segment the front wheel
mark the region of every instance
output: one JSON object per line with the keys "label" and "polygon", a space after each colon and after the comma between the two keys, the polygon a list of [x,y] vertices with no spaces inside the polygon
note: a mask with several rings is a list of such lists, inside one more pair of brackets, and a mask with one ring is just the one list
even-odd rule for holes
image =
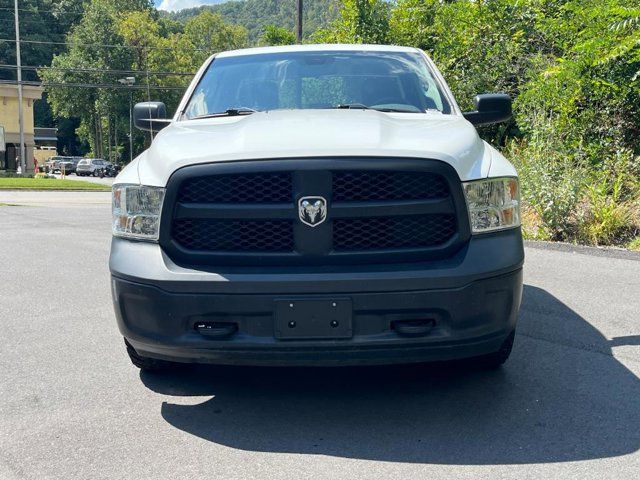
{"label": "front wheel", "polygon": [[151,372],[163,372],[175,367],[175,364],[171,362],[163,360],[140,356],[130,344],[125,340],[126,349],[132,363],[142,371]]}
{"label": "front wheel", "polygon": [[470,366],[481,369],[490,370],[498,369],[506,362],[510,355],[513,347],[515,336],[515,331],[514,329],[503,343],[498,351],[488,354],[472,358],[467,361]]}

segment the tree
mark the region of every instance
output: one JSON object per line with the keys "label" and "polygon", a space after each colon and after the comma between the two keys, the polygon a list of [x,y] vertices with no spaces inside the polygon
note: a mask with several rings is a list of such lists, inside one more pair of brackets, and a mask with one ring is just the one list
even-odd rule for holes
{"label": "tree", "polygon": [[219,14],[214,14],[206,10],[186,22],[183,33],[174,37],[177,53],[185,59],[184,67],[197,68],[212,54],[221,51],[242,48],[247,46],[247,30],[240,26],[225,23]]}
{"label": "tree", "polygon": [[54,69],[43,69],[38,72],[43,81],[55,84],[65,84],[78,85],[74,89],[63,86],[51,86],[47,88],[49,102],[55,115],[68,118],[77,117],[81,120],[77,131],[80,137],[88,141],[94,156],[104,156],[110,149],[115,131],[112,124],[112,119],[128,115],[128,102],[124,102],[120,91],[110,88],[81,87],[80,85],[117,85],[118,76],[105,70],[129,70],[135,59],[136,49],[127,48],[116,29],[117,16],[133,11],[150,9],[149,0],[93,0],[86,5],[81,21],[72,27],[66,38],[69,44],[67,51],[54,57],[51,65]]}
{"label": "tree", "polygon": [[296,37],[293,32],[284,28],[271,25],[267,25],[260,39],[261,44],[270,46],[283,45],[291,45],[296,43]]}
{"label": "tree", "polygon": [[[67,37],[69,46],[67,51],[54,57],[51,69],[42,69],[39,73],[44,81],[55,84],[73,84],[79,87],[74,89],[53,85],[47,89],[54,115],[65,117],[77,116],[80,120],[78,135],[90,143],[92,155],[103,157],[110,155],[117,157],[121,151],[128,158],[129,108],[130,95],[134,101],[149,100],[152,91],[119,88],[118,78],[129,76],[136,77],[136,87],[151,86],[154,96],[159,93],[170,109],[175,108],[191,74],[197,70],[207,57],[216,52],[246,46],[247,34],[245,28],[225,23],[220,16],[207,11],[189,19],[184,25],[165,19],[161,19],[148,0],[90,0],[80,22],[71,29]],[[134,151],[141,151],[146,138],[141,132],[134,132]],[[96,88],[81,88],[85,84],[100,86]]]}
{"label": "tree", "polygon": [[380,44],[389,43],[389,25],[391,9],[391,5],[384,0],[344,0],[339,16],[328,29],[318,31],[312,38],[316,41],[331,43],[357,43]]}

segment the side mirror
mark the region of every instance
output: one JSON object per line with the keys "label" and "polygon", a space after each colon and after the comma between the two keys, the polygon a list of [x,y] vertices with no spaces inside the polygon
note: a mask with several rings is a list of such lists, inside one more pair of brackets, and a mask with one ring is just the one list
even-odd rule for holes
{"label": "side mirror", "polygon": [[135,105],[133,109],[133,120],[135,127],[141,130],[146,131],[158,132],[168,125],[171,121],[170,119],[166,119],[166,107],[164,103],[160,102],[142,102]]}
{"label": "side mirror", "polygon": [[503,122],[509,120],[512,116],[512,101],[508,94],[481,94],[474,98],[475,111],[462,113],[466,119],[474,125],[479,126]]}

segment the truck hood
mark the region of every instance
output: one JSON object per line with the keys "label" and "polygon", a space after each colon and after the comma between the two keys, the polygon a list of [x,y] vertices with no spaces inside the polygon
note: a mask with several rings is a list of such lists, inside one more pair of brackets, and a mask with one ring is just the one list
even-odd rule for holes
{"label": "truck hood", "polygon": [[441,114],[437,112],[422,114],[386,113],[373,110],[278,110],[270,112],[259,112],[249,115],[173,122],[157,135],[150,148],[139,157],[136,163],[140,182],[147,185],[165,186],[172,173],[183,166],[206,163],[278,158],[359,157],[407,157],[437,159],[453,165],[462,181],[487,177],[491,164],[492,150],[478,136],[474,127],[461,116]]}

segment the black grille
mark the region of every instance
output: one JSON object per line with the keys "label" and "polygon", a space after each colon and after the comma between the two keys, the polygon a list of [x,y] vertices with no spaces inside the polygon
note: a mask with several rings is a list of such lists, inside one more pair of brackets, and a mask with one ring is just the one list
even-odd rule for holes
{"label": "black grille", "polygon": [[[179,170],[169,180],[165,201],[168,215],[163,214],[159,243],[180,264],[240,265],[260,266],[368,264],[421,261],[447,258],[455,253],[470,235],[462,190],[455,170],[441,162],[421,159],[357,159],[263,160],[233,164],[188,166]],[[299,219],[298,200],[306,196],[320,196],[327,200],[327,219],[321,224],[311,228]]]}
{"label": "black grille", "polygon": [[333,173],[333,202],[362,201],[411,200],[446,198],[449,194],[448,185],[442,176],[427,172],[370,171],[341,171]]}
{"label": "black grille", "polygon": [[335,251],[357,251],[411,248],[426,248],[438,246],[449,240],[456,230],[456,221],[453,215],[435,214],[437,215],[396,217],[344,219],[335,220],[333,226],[333,245]]}
{"label": "black grille", "polygon": [[290,172],[268,172],[255,174],[236,174],[212,176],[190,179],[183,183],[178,198],[178,202],[191,203],[279,203],[292,201],[292,178]]}
{"label": "black grille", "polygon": [[173,237],[178,244],[189,250],[239,252],[290,252],[293,248],[293,226],[290,220],[246,220],[176,219],[173,224]]}

